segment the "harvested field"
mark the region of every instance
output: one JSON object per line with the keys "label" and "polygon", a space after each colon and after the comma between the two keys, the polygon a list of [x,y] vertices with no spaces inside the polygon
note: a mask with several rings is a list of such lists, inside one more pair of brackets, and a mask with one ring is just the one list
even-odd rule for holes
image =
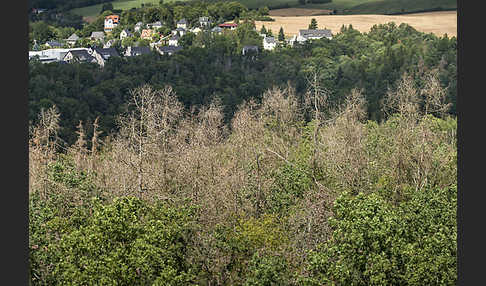
{"label": "harvested field", "polygon": [[307,16],[324,15],[328,15],[333,10],[317,9],[295,8],[285,8],[281,9],[269,10],[269,15],[273,17],[274,16],[280,16],[284,17],[295,16]]}
{"label": "harvested field", "polygon": [[416,30],[427,33],[433,33],[439,36],[443,36],[446,32],[449,37],[453,36],[457,36],[457,11],[442,11],[438,12],[433,12],[398,15],[332,15],[310,16],[296,16],[292,17],[276,16],[272,16],[276,21],[270,22],[255,21],[257,30],[261,29],[262,24],[268,29],[272,30],[273,34],[278,34],[280,27],[283,27],[285,34],[289,37],[298,34],[299,29],[307,29],[312,18],[316,18],[318,25],[320,29],[326,28],[331,30],[333,34],[338,33],[343,25],[347,25],[351,24],[353,27],[361,32],[368,32],[373,25],[394,22],[398,25],[402,23],[406,23],[415,28]]}

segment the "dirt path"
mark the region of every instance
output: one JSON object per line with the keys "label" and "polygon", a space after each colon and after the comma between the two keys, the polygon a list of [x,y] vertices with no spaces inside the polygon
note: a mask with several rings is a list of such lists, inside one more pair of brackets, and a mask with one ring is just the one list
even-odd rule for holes
{"label": "dirt path", "polygon": [[319,28],[325,28],[330,29],[334,35],[339,31],[342,25],[347,25],[351,24],[353,27],[361,32],[368,32],[373,25],[394,22],[398,25],[402,23],[407,23],[419,31],[429,33],[433,33],[439,36],[443,36],[446,32],[449,37],[453,36],[457,36],[457,11],[441,11],[439,12],[433,12],[399,15],[331,15],[309,16],[271,16],[276,20],[273,22],[266,22],[256,21],[256,26],[257,30],[261,29],[262,23],[267,29],[271,29],[274,35],[277,35],[280,28],[282,26],[286,35],[290,37],[298,33],[299,29],[307,29],[312,17],[316,18]]}

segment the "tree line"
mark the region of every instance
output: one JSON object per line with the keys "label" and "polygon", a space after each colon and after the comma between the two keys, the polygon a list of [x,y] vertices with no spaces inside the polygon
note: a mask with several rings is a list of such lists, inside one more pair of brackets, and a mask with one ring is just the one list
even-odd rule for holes
{"label": "tree line", "polygon": [[[377,121],[384,119],[380,111],[384,95],[404,72],[410,73],[419,86],[426,84],[423,76],[428,70],[437,69],[442,87],[447,88],[447,99],[451,104],[450,113],[455,115],[457,38],[441,37],[416,31],[413,27],[405,24],[398,26],[393,23],[376,25],[367,33],[361,33],[350,26],[344,27],[334,35],[333,40],[321,39],[291,48],[282,46],[271,52],[261,50],[262,42],[250,21],[233,32],[220,35],[205,33],[189,35],[181,40],[184,46],[183,50],[171,56],[163,56],[155,52],[149,55],[126,58],[111,58],[102,70],[94,64],[82,63],[69,65],[57,63],[42,64],[34,61],[29,63],[29,121],[36,123],[36,116],[42,108],[46,109],[54,105],[59,108],[63,120],[60,131],[61,138],[69,144],[75,142],[75,127],[79,121],[93,122],[98,116],[103,136],[109,135],[116,130],[115,118],[126,109],[130,89],[147,82],[157,88],[171,84],[182,104],[188,109],[205,106],[217,98],[223,103],[226,122],[230,120],[238,105],[251,98],[259,100],[263,92],[272,86],[284,86],[290,83],[295,86],[297,94],[302,95],[309,86],[312,72],[318,72],[317,80],[326,91],[330,104],[338,105],[352,88],[357,87],[362,89],[367,102],[367,118]],[[241,55],[241,48],[248,44],[260,45],[260,53],[251,57]]]}

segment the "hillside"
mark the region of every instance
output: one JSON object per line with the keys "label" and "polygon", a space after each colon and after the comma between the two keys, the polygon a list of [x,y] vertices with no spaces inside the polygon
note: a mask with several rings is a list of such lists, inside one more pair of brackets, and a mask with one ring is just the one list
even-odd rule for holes
{"label": "hillside", "polygon": [[[236,0],[250,9],[255,9],[266,6],[271,9],[292,8],[336,10],[338,14],[390,14],[445,10],[457,9],[457,2],[453,0],[432,0],[428,1],[416,0],[334,0],[330,3],[316,4],[309,3],[304,5],[300,5],[298,0]],[[114,9],[127,10],[133,8],[140,8],[142,3],[158,5],[160,0],[116,0],[112,2]],[[101,10],[102,4],[98,4],[70,10],[76,14],[85,17],[92,17],[98,15]],[[164,3],[176,1],[174,0],[164,0]],[[191,0],[176,0],[179,1],[193,1]]]}

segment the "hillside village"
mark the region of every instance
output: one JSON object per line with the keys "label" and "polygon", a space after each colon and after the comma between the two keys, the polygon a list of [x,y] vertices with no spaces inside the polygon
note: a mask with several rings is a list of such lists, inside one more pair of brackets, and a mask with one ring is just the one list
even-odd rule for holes
{"label": "hillside village", "polygon": [[[188,33],[198,34],[204,32],[212,34],[220,34],[235,31],[238,27],[238,23],[230,22],[216,23],[208,16],[201,16],[196,24],[191,25],[183,18],[176,21],[176,28],[165,34],[161,30],[169,26],[161,21],[150,23],[144,23],[140,21],[133,25],[122,26],[120,15],[112,14],[104,18],[104,31],[93,31],[89,37],[83,38],[74,33],[67,38],[56,41],[49,41],[40,45],[35,40],[33,50],[29,52],[29,60],[36,59],[43,63],[58,62],[66,63],[83,62],[97,63],[102,68],[110,57],[131,57],[156,52],[162,55],[171,55],[183,49],[181,38]],[[298,34],[288,39],[280,40],[273,36],[266,33],[259,33],[262,43],[261,47],[267,51],[271,51],[280,46],[293,46],[297,44],[302,44],[307,41],[324,38],[332,39],[331,29],[301,29]],[[259,47],[255,45],[243,46],[241,52],[244,55],[249,51],[259,52]],[[148,46],[143,46],[131,44],[127,45],[125,39],[132,39],[132,43],[139,39],[148,41]],[[123,51],[121,52],[113,46],[116,41],[121,41]],[[113,35],[115,28],[122,28],[118,38],[108,36]],[[79,47],[81,41],[88,44]]]}

